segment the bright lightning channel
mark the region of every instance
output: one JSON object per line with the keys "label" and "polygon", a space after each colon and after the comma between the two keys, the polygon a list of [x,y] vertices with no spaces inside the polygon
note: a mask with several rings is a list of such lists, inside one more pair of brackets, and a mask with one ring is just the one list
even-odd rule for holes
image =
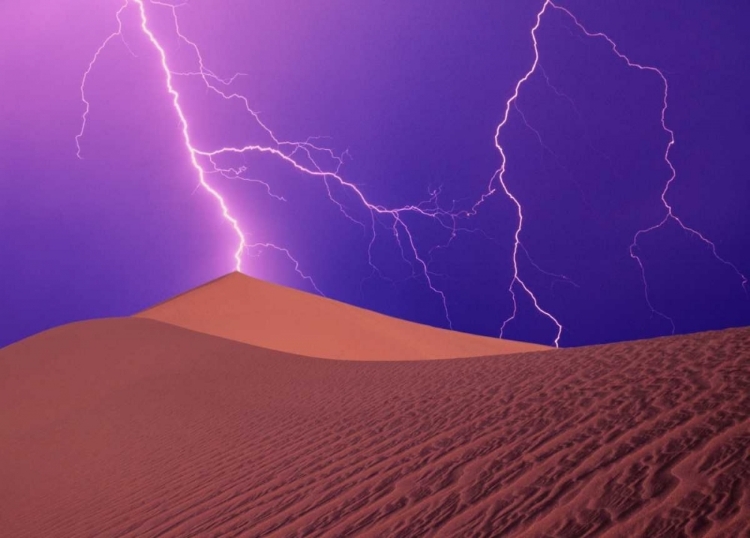
{"label": "bright lightning channel", "polygon": [[495,132],[495,145],[501,156],[501,166],[494,176],[487,191],[479,200],[472,211],[495,191],[492,181],[496,178],[505,194],[516,205],[518,224],[515,231],[512,260],[513,264],[513,276],[509,288],[513,306],[512,314],[503,322],[500,332],[501,338],[508,324],[516,318],[517,308],[516,288],[520,287],[529,297],[538,311],[555,324],[557,331],[554,342],[558,347],[563,328],[559,321],[549,312],[541,307],[536,296],[520,276],[518,266],[518,253],[522,245],[520,237],[523,226],[523,213],[521,204],[508,188],[505,179],[507,156],[500,142],[500,133],[508,122],[511,108],[517,108],[517,101],[521,88],[539,68],[549,86],[549,79],[539,66],[540,57],[537,36],[543,17],[549,8],[557,10],[568,16],[586,37],[604,39],[611,48],[612,52],[629,67],[656,74],[660,79],[664,87],[660,120],[662,129],[668,134],[669,140],[663,158],[670,171],[670,175],[661,194],[661,200],[666,213],[659,223],[637,231],[629,248],[630,257],[635,260],[640,270],[644,288],[645,300],[652,313],[667,320],[671,325],[672,333],[676,332],[674,320],[654,307],[651,301],[645,268],[641,257],[636,253],[638,237],[661,228],[671,220],[708,246],[717,260],[732,269],[740,279],[742,287],[747,291],[748,279],[735,265],[718,255],[715,244],[697,230],[686,225],[675,213],[672,206],[667,202],[667,194],[676,177],[676,170],[670,158],[670,151],[675,143],[674,131],[667,126],[666,119],[668,105],[669,85],[666,77],[660,69],[634,62],[619,50],[616,43],[605,33],[589,31],[571,11],[558,5],[551,0],[545,0],[536,17],[536,21],[530,32],[534,55],[531,67],[516,84],[512,96],[507,100],[503,118]]}
{"label": "bright lightning channel", "polygon": [[[539,70],[549,85],[549,79],[541,67],[537,33],[548,10],[554,9],[568,16],[586,37],[605,39],[615,55],[630,67],[659,75],[664,87],[661,126],[670,138],[663,157],[671,173],[661,194],[665,215],[659,223],[636,232],[630,247],[630,255],[640,267],[646,302],[653,313],[669,321],[674,332],[674,321],[652,305],[643,262],[636,252],[639,237],[662,227],[671,220],[709,246],[716,259],[734,270],[746,290],[748,280],[735,265],[720,257],[714,244],[698,231],[685,225],[665,198],[676,177],[676,170],[670,159],[670,151],[675,142],[674,133],[666,124],[669,87],[663,72],[657,68],[636,63],[620,52],[615,42],[604,33],[588,31],[572,12],[550,0],[545,0],[530,31],[534,57],[530,69],[515,83],[513,92],[506,102],[503,116],[495,131],[494,142],[501,159],[499,168],[492,176],[485,192],[466,210],[444,210],[438,203],[439,189],[431,192],[428,200],[392,209],[369,201],[356,185],[344,179],[340,172],[344,155],[336,155],[332,150],[316,143],[317,137],[301,142],[279,140],[251,107],[247,98],[228,89],[241,72],[225,80],[206,67],[200,49],[182,33],[176,10],[184,5],[151,0],[150,4],[171,10],[175,31],[179,39],[193,50],[197,63],[196,71],[178,72],[170,68],[167,52],[151,29],[144,0],[125,0],[116,13],[117,30],[108,36],[96,51],[83,76],[80,89],[85,108],[80,132],[75,138],[78,158],[82,158],[81,140],[85,133],[90,107],[85,90],[87,81],[102,52],[110,42],[119,37],[124,41],[122,15],[129,6],[134,5],[139,13],[140,29],[158,54],[166,91],[171,97],[172,105],[180,123],[183,142],[191,163],[197,174],[200,186],[218,202],[223,217],[232,228],[238,239],[238,246],[234,253],[235,269],[242,272],[242,256],[246,249],[264,248],[283,253],[293,264],[295,271],[319,293],[323,294],[311,277],[303,272],[298,261],[287,248],[267,242],[249,242],[221,194],[208,183],[207,175],[218,174],[227,179],[237,179],[263,185],[268,195],[282,203],[286,199],[273,193],[267,182],[245,176],[246,167],[222,167],[217,164],[217,157],[250,153],[271,155],[301,173],[321,180],[329,198],[346,218],[367,229],[366,225],[349,214],[344,203],[336,199],[331,190],[330,181],[352,194],[370,214],[370,239],[367,250],[368,259],[374,274],[382,274],[373,262],[372,251],[379,225],[390,231],[406,262],[408,252],[429,289],[440,299],[447,324],[452,327],[445,293],[435,285],[428,263],[420,253],[411,230],[404,220],[404,216],[411,215],[431,219],[451,233],[448,243],[431,249],[448,247],[459,231],[471,232],[476,231],[458,227],[457,220],[476,215],[478,208],[500,188],[516,208],[517,224],[513,236],[512,262],[513,274],[508,290],[512,304],[511,314],[503,321],[499,333],[501,338],[518,313],[518,293],[526,293],[538,312],[555,326],[554,346],[559,346],[564,327],[553,314],[541,306],[539,300],[520,274],[518,261],[519,249],[532,261],[521,240],[524,218],[522,205],[506,184],[507,155],[500,141],[501,134],[508,123],[512,108],[526,121],[517,103],[522,86]],[[179,77],[199,77],[208,89],[227,101],[239,101],[270,139],[270,144],[252,144],[205,149],[196,147],[191,140],[189,123],[173,79]],[[333,169],[319,165],[319,155],[337,163]],[[533,266],[544,273],[554,275],[543,270],[531,261]],[[388,225],[381,223],[382,217],[390,220]]]}
{"label": "bright lightning channel", "polygon": [[[242,230],[237,219],[232,215],[224,198],[207,181],[207,175],[212,174],[263,184],[268,194],[279,201],[284,201],[282,197],[273,194],[268,184],[260,180],[245,177],[246,167],[224,168],[217,165],[216,158],[234,154],[259,153],[276,157],[297,171],[322,180],[330,199],[349,220],[364,226],[347,212],[345,205],[336,199],[331,192],[329,181],[333,181],[354,195],[369,213],[371,237],[368,247],[368,258],[373,271],[379,272],[372,259],[372,251],[380,218],[388,218],[392,223],[385,229],[390,229],[400,248],[409,252],[427,286],[440,300],[447,325],[454,328],[449,314],[446,294],[435,285],[427,263],[420,253],[409,225],[404,221],[404,216],[410,214],[432,219],[453,234],[461,230],[455,227],[455,215],[440,208],[437,201],[437,193],[432,192],[429,199],[420,203],[391,208],[370,202],[356,185],[345,180],[340,174],[340,168],[343,163],[343,155],[336,155],[329,149],[313,142],[314,137],[302,142],[280,140],[251,107],[246,97],[226,89],[240,74],[236,74],[228,79],[222,79],[205,66],[200,49],[181,32],[176,10],[186,4],[172,4],[151,0],[150,4],[171,10],[176,33],[179,39],[193,50],[197,60],[197,71],[177,72],[170,68],[167,52],[151,29],[144,0],[125,0],[115,15],[119,26],[98,48],[85,73],[81,85],[81,98],[85,105],[81,130],[76,137],[77,153],[81,157],[80,141],[84,134],[90,106],[85,93],[86,82],[102,51],[115,37],[122,37],[122,14],[131,4],[137,8],[140,22],[140,29],[158,54],[167,92],[171,97],[173,107],[180,122],[183,141],[191,163],[198,176],[200,186],[218,201],[224,219],[230,224],[238,238],[238,247],[234,254],[235,270],[243,271],[242,256],[246,249],[257,248],[271,249],[284,254],[294,265],[296,272],[318,292],[322,293],[311,277],[302,272],[299,261],[285,247],[266,242],[249,242]],[[239,100],[246,110],[269,137],[271,144],[249,144],[239,147],[229,146],[212,149],[200,149],[192,143],[188,118],[181,104],[180,95],[174,84],[175,76],[200,77],[208,89],[226,100]],[[334,169],[327,169],[318,163],[321,154],[337,163]]]}

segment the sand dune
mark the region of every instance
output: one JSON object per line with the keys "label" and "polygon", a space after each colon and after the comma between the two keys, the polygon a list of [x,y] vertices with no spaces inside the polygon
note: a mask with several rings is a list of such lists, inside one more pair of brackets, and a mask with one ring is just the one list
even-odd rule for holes
{"label": "sand dune", "polygon": [[78,536],[150,537],[155,536],[446,536],[621,536],[626,537],[749,536],[750,516],[750,328],[577,349],[455,360],[399,362],[350,362],[297,357],[199,333],[149,319],[127,318],[84,322],[53,329],[0,350],[0,534],[5,537]]}
{"label": "sand dune", "polygon": [[348,360],[418,360],[493,355],[550,349],[539,345],[485,337],[439,329],[394,318],[318,296],[262,281],[237,273],[232,273],[140,313],[138,317],[153,319],[197,331],[262,347],[299,355]]}

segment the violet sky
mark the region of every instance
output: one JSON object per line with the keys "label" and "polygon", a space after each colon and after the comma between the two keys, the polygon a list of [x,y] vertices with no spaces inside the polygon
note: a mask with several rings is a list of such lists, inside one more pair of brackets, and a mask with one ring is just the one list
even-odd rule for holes
{"label": "violet sky", "polygon": [[[185,147],[156,52],[140,30],[135,5],[123,12],[123,39],[112,40],[91,72],[86,89],[91,108],[81,145],[83,160],[76,158],[75,136],[81,127],[80,80],[98,46],[116,29],[120,0],[43,0],[0,4],[0,347],[61,323],[96,317],[127,315],[233,270],[237,238],[212,197],[200,188]],[[391,208],[419,203],[439,188],[438,205],[444,209],[472,207],[501,163],[493,138],[515,84],[528,70],[534,58],[530,31],[543,1],[499,0],[304,1],[190,0],[177,10],[182,32],[200,47],[207,67],[225,78],[242,71],[230,88],[242,94],[281,140],[304,140],[314,135],[339,154],[349,150],[339,173],[373,203]],[[507,157],[506,183],[525,209],[519,270],[540,303],[565,327],[559,344],[566,347],[670,334],[671,325],[648,308],[639,269],[627,251],[636,230],[658,224],[665,211],[658,198],[670,173],[663,156],[668,139],[659,122],[663,86],[657,75],[628,68],[603,41],[584,37],[562,13],[549,11],[538,29],[540,67],[522,88],[500,138]],[[748,4],[744,2],[560,0],[592,32],[606,32],[633,61],[661,68],[670,83],[668,121],[677,141],[670,154],[678,174],[667,198],[683,221],[714,241],[719,255],[750,275],[750,151]],[[369,267],[370,215],[351,193],[332,182],[329,186],[354,223],[328,197],[325,182],[265,156],[249,155],[243,163],[248,179],[264,179],[281,201],[268,195],[263,185],[216,175],[207,176],[252,242],[270,242],[288,249],[322,292],[329,297],[411,320],[447,327],[441,297],[430,289],[401,227],[378,217]],[[461,220],[455,237],[435,219],[405,214],[417,254],[428,264],[433,287],[443,292],[454,329],[494,336],[511,313],[510,283],[515,207],[498,191],[471,218]],[[677,334],[750,324],[750,301],[733,269],[715,259],[708,247],[672,222],[638,240],[653,307],[674,319]],[[263,135],[237,102],[226,103],[189,76],[176,81],[195,144],[204,149],[257,142]],[[283,252],[253,247],[243,255],[243,270],[253,276],[313,292]],[[175,34],[169,9],[145,1],[151,26],[164,45],[174,71],[196,70],[195,55]],[[557,330],[518,289],[518,316],[506,328],[505,337],[550,344]]]}

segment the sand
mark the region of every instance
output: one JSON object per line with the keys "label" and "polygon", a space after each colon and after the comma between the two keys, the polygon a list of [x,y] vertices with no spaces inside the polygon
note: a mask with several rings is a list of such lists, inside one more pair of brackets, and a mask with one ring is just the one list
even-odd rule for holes
{"label": "sand", "polygon": [[551,349],[545,346],[478,336],[459,332],[439,329],[390,317],[312,294],[261,281],[238,273],[232,273],[142,312],[138,316],[266,348],[304,356],[348,360],[419,360],[494,355]]}
{"label": "sand", "polygon": [[567,350],[439,361],[361,362],[298,357],[140,317],[80,322],[50,330],[0,350],[0,533],[3,537],[302,536],[566,536],[676,537],[681,536],[749,536],[750,520],[750,328]]}

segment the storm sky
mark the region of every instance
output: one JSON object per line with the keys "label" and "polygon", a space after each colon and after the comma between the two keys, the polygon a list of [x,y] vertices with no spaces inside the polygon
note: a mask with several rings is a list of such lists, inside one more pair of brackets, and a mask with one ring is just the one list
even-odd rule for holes
{"label": "storm sky", "polygon": [[[376,206],[392,209],[412,205],[444,212],[438,219],[406,211],[400,224],[387,215],[372,216],[353,191],[328,178],[301,173],[284,160],[256,152],[219,158],[221,168],[243,168],[245,180],[210,173],[205,180],[221,195],[250,243],[272,243],[288,251],[325,296],[410,320],[447,328],[446,308],[455,330],[495,336],[512,312],[513,240],[518,218],[512,201],[499,189],[479,206],[476,215],[451,221],[444,214],[469,209],[486,191],[502,160],[493,138],[515,86],[535,60],[531,33],[543,1],[296,1],[190,0],[176,10],[182,34],[200,47],[207,69],[225,79],[242,72],[225,90],[242,95],[279,140],[311,141],[345,157],[338,173]],[[117,27],[116,13],[125,1],[41,0],[0,5],[0,331],[0,347],[61,323],[97,317],[127,315],[235,269],[236,235],[193,169],[156,50],[141,30],[136,2],[122,12],[123,33],[103,50],[87,79],[86,97],[91,106],[78,160],[75,140],[85,108],[79,87],[96,49]],[[538,30],[539,67],[522,87],[498,139],[506,156],[505,183],[524,209],[518,273],[542,306],[562,324],[561,347],[670,335],[672,324],[649,308],[639,267],[628,250],[636,232],[659,223],[666,212],[659,197],[671,173],[663,156],[669,139],[660,122],[664,86],[656,73],[627,67],[603,39],[587,38],[563,12],[548,9]],[[750,152],[748,5],[744,2],[560,0],[592,32],[605,32],[632,61],[659,68],[670,82],[666,124],[676,133],[670,159],[678,173],[666,198],[682,221],[714,242],[718,256],[750,275]],[[637,241],[653,308],[673,320],[677,334],[750,324],[750,302],[739,275],[695,236],[671,221]],[[227,101],[206,88],[199,77],[174,75],[194,145],[209,151],[229,145],[270,144],[267,136],[238,100]],[[283,250],[255,246],[244,251],[241,268],[248,275],[315,292]],[[150,27],[165,49],[172,72],[190,73],[199,69],[193,49],[176,35],[170,8],[144,1]],[[503,336],[551,345],[557,330],[516,283],[518,312]],[[333,170],[337,162],[320,153],[317,162]]]}

